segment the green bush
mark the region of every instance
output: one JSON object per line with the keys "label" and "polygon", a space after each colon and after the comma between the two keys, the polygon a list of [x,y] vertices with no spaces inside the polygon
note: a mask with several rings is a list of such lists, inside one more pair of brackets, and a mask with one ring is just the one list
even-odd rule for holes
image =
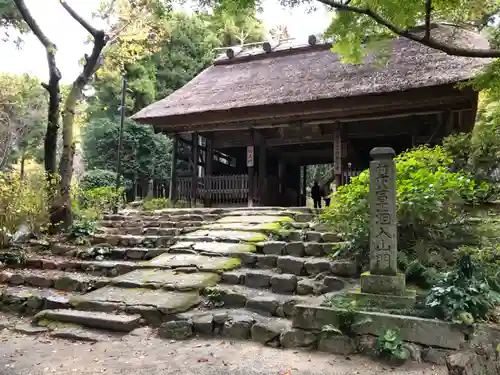
{"label": "green bush", "polygon": [[175,203],[171,201],[167,198],[154,198],[150,199],[145,199],[142,203],[142,209],[146,211],[150,211],[163,209],[170,208],[178,208],[189,207],[188,202],[181,200],[176,201]]}
{"label": "green bush", "polygon": [[485,246],[480,248],[468,246],[462,246],[457,251],[457,256],[461,257],[466,254],[471,256],[472,260],[477,267],[488,281],[491,288],[497,292],[500,292],[500,255],[495,246]]}
{"label": "green bush", "polygon": [[488,281],[479,270],[469,254],[465,254],[460,259],[457,267],[454,271],[444,274],[434,287],[430,291],[426,298],[425,302],[426,306],[432,309],[437,317],[459,323],[466,324],[471,324],[478,320],[486,318],[488,314],[500,301],[499,294],[493,291],[490,286]]}
{"label": "green bush", "polygon": [[[449,239],[458,240],[469,238],[472,234],[472,227],[464,224],[467,214],[465,210],[466,205],[474,204],[478,202],[477,193],[487,188],[486,183],[477,184],[468,174],[461,172],[452,173],[449,169],[452,163],[451,158],[438,146],[431,148],[422,146],[403,153],[396,158],[397,178],[398,249],[404,252],[409,261],[419,257],[425,263],[430,253],[450,246]],[[361,265],[367,265],[369,245],[369,171],[365,170],[349,184],[340,187],[332,196],[331,204],[322,214],[321,219],[350,244],[341,256],[357,259]]]}
{"label": "green bush", "polygon": [[80,182],[80,186],[82,190],[86,191],[98,188],[107,187],[112,187],[116,186],[116,172],[107,170],[96,169],[94,170],[89,170],[84,173]]}

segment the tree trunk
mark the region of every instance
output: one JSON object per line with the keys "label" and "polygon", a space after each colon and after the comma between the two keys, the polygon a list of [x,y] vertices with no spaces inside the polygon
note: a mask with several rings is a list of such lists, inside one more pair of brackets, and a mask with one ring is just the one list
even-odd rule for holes
{"label": "tree trunk", "polygon": [[54,56],[50,57],[49,55],[49,51],[47,51],[48,59],[54,59],[54,69],[51,69],[49,63],[49,71],[50,73],[49,84],[43,85],[49,94],[48,119],[46,132],[44,142],[44,164],[46,173],[49,179],[53,178],[56,172],[57,161],[57,142],[59,129],[60,107],[60,103],[61,99],[59,81],[61,78],[60,74],[55,73],[59,71],[55,67],[55,61]]}
{"label": "tree trunk", "polygon": [[104,31],[95,29],[82,18],[63,0],[61,0],[61,4],[70,15],[83,27],[92,35],[94,44],[92,52],[90,56],[85,55],[85,62],[82,73],[77,77],[73,84],[69,94],[65,101],[62,118],[63,126],[63,148],[59,165],[59,173],[60,177],[59,190],[59,196],[53,202],[51,209],[51,223],[57,225],[61,224],[63,229],[71,226],[73,219],[71,199],[71,183],[73,175],[73,162],[75,151],[75,145],[73,133],[74,120],[77,104],[82,96],[82,91],[100,65],[101,61],[101,53],[107,42],[107,38]]}
{"label": "tree trunk", "polygon": [[21,156],[20,169],[20,180],[22,181],[24,180],[25,172],[25,160],[26,160],[25,156],[25,152],[23,151]]}
{"label": "tree trunk", "polygon": [[59,166],[59,173],[60,177],[59,188],[59,198],[54,202],[53,209],[53,213],[57,212],[57,217],[64,228],[67,228],[71,226],[73,219],[70,194],[71,190],[71,183],[73,175],[73,161],[76,147],[74,140],[73,129],[76,106],[81,97],[82,91],[84,85],[77,80],[73,85],[71,90],[65,102],[62,118],[62,124],[63,146]]}

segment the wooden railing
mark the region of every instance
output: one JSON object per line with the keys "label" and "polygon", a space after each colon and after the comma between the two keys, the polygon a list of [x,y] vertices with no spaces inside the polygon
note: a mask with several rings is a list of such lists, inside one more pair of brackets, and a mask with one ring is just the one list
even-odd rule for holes
{"label": "wooden railing", "polygon": [[[212,176],[198,177],[196,191],[193,197],[192,181],[192,177],[183,177],[177,179],[176,199],[192,202],[195,201],[197,205],[209,205],[213,206],[224,205],[246,205],[248,201],[249,188],[248,175],[230,175]],[[254,191],[257,191],[257,179],[254,179],[255,188]]]}
{"label": "wooden railing", "polygon": [[343,171],[342,178],[343,185],[349,183],[352,177],[355,177],[359,175],[364,170],[355,170],[349,169],[351,170]]}

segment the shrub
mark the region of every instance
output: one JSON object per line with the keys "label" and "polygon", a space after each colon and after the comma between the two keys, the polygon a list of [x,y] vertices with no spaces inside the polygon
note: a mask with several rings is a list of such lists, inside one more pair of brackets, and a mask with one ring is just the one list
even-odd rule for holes
{"label": "shrub", "polygon": [[84,173],[80,182],[80,186],[82,190],[86,191],[98,188],[109,187],[114,187],[116,184],[116,172],[107,170],[96,169],[94,170],[89,170]]}
{"label": "shrub", "polygon": [[492,290],[487,280],[478,270],[476,265],[469,254],[465,254],[460,259],[457,267],[454,271],[444,274],[434,287],[430,291],[425,300],[425,304],[434,311],[437,317],[459,323],[466,324],[471,324],[480,319],[485,319],[490,311],[500,302],[499,294]]}
{"label": "shrub", "polygon": [[181,208],[189,206],[188,202],[181,200],[176,201],[175,203],[171,201],[167,198],[154,198],[150,199],[145,199],[142,203],[142,209],[146,211],[158,210],[162,209],[171,208]]}
{"label": "shrub", "polygon": [[96,188],[85,191],[83,195],[83,206],[88,209],[94,209],[103,213],[112,211],[116,206],[121,207],[125,204],[124,197],[124,192],[123,187],[117,191],[114,187],[99,187],[101,188]]}
{"label": "shrub", "polygon": [[403,342],[400,336],[398,331],[392,329],[388,329],[376,338],[376,343],[375,348],[379,356],[386,359],[392,359],[404,361],[410,358],[410,354],[409,350],[405,347]]}
{"label": "shrub", "polygon": [[48,198],[48,194],[55,188],[47,182],[43,173],[27,175],[22,181],[18,173],[0,173],[0,247],[4,247],[8,245],[10,241],[10,237],[19,229],[21,225],[26,225],[31,233],[39,234],[43,232],[49,221]]}
{"label": "shrub", "polygon": [[[465,205],[477,203],[477,192],[486,187],[484,182],[479,186],[467,173],[448,171],[452,161],[439,145],[433,148],[422,146],[399,155],[396,159],[397,178],[398,249],[405,252],[409,261],[419,257],[426,258],[432,250],[440,250],[446,246],[449,239],[457,240],[470,237],[472,228],[463,224],[466,217]],[[340,187],[332,196],[331,206],[327,207],[321,217],[333,230],[341,235],[349,244],[341,256],[355,257],[362,266],[368,262],[369,238],[369,171],[365,170],[349,184]]]}

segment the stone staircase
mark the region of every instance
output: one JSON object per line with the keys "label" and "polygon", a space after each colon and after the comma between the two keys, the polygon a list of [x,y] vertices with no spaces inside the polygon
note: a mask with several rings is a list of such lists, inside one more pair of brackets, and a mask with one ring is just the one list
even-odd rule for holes
{"label": "stone staircase", "polygon": [[320,304],[327,295],[355,287],[357,270],[353,263],[333,260],[327,256],[344,245],[334,233],[328,233],[321,224],[314,223],[316,213],[312,209],[268,207],[264,208],[218,209],[176,209],[151,212],[128,211],[115,215],[106,215],[100,223],[100,231],[90,239],[91,245],[86,247],[61,244],[52,246],[50,254],[31,254],[24,267],[5,269],[0,273],[0,305],[3,310],[34,316],[31,327],[58,337],[98,340],[114,336],[109,332],[127,333],[143,325],[158,327],[160,336],[172,339],[184,339],[196,334],[205,335],[219,334],[228,337],[253,340],[274,346],[308,346],[315,341],[314,334],[292,328],[291,320],[296,304]]}

